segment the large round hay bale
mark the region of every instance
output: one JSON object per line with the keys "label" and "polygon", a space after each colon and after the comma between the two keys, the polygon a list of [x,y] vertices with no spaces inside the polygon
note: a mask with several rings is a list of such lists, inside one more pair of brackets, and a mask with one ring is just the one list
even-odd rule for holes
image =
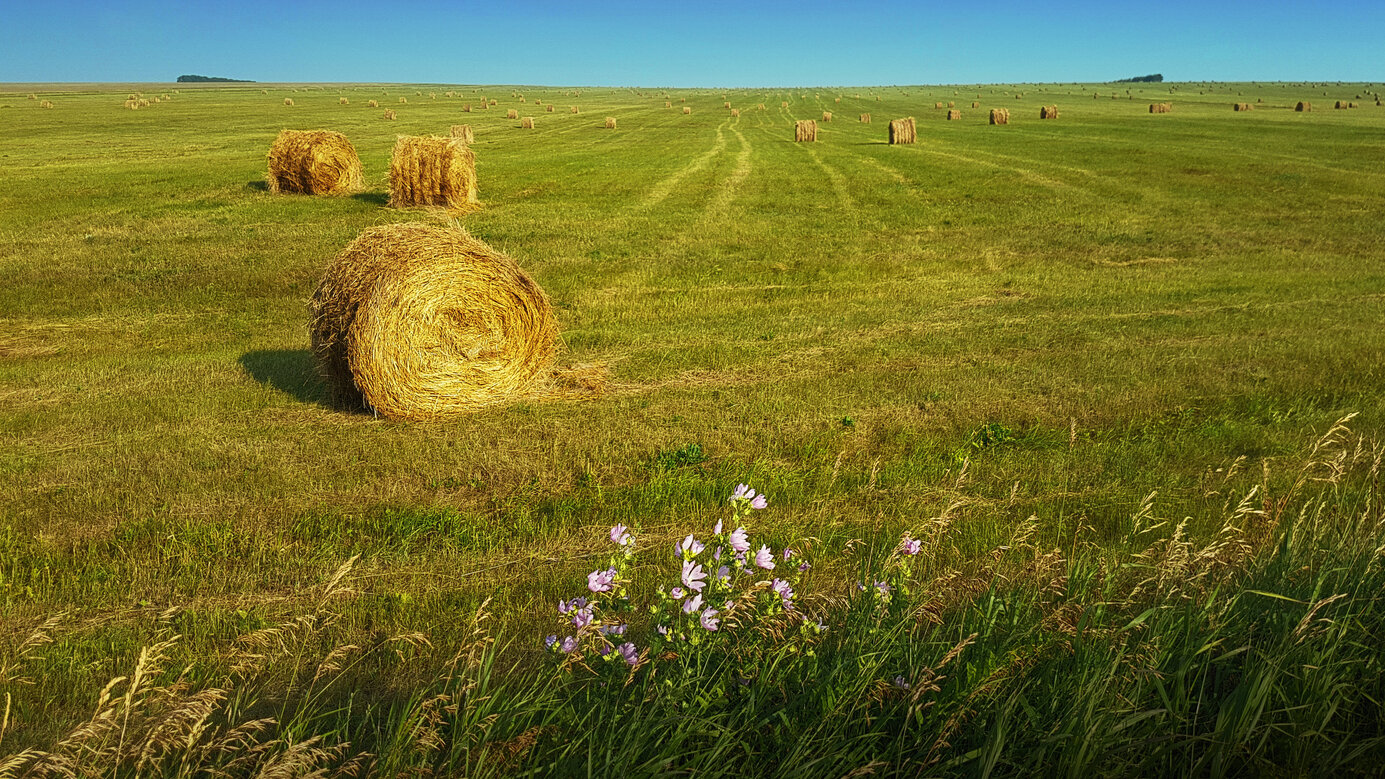
{"label": "large round hay bale", "polygon": [[798,120],[795,124],[795,142],[815,142],[817,139],[817,123],[813,120]]}
{"label": "large round hay bale", "polygon": [[474,211],[479,205],[474,154],[466,142],[459,138],[432,136],[399,136],[392,152],[389,179],[389,204],[394,207],[439,206],[454,212]]}
{"label": "large round hay bale", "polygon": [[913,116],[900,119],[891,120],[888,127],[888,144],[913,144],[916,140],[916,124]]}
{"label": "large round hay bale", "polygon": [[312,347],[335,398],[344,405],[363,407],[393,419],[428,420],[469,412],[521,397],[547,379],[557,346],[557,322],[545,293],[514,261],[463,231],[440,226],[410,223],[369,227],[332,262],[312,299]]}
{"label": "large round hay bale", "polygon": [[343,195],[361,191],[364,187],[362,164],[350,140],[343,133],[327,130],[285,130],[279,133],[269,151],[267,183],[270,191],[322,195]]}

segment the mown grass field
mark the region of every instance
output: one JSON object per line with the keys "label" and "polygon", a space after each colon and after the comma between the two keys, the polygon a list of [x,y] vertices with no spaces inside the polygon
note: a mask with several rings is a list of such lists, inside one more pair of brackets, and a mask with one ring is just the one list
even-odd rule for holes
{"label": "mown grass field", "polygon": [[[825,583],[854,577],[840,552],[854,538],[879,547],[946,516],[929,571],[963,570],[1010,540],[1034,516],[1033,546],[1116,557],[1146,548],[1129,524],[1151,492],[1155,515],[1205,541],[1218,533],[1233,496],[1295,483],[1305,451],[1343,415],[1367,439],[1385,426],[1385,168],[1385,114],[1373,85],[1273,83],[693,90],[367,85],[16,87],[0,92],[0,475],[0,642],[10,663],[36,624],[62,614],[52,642],[22,664],[30,684],[8,683],[0,753],[50,745],[90,712],[105,681],[128,672],[141,647],[176,632],[171,664],[210,680],[238,636],[319,610],[325,581],[352,556],[351,587],[313,653],[421,632],[436,650],[373,658],[352,699],[394,702],[439,668],[471,634],[467,619],[487,597],[506,662],[534,663],[556,599],[575,593],[614,523],[637,527],[644,544],[660,548],[718,517],[733,486],[744,481],[768,494],[773,509],[753,531],[777,547],[812,537]],[[473,235],[510,254],[545,288],[557,309],[567,363],[606,362],[612,374],[606,394],[587,402],[521,403],[445,423],[401,424],[330,406],[309,354],[307,301],[329,260],[367,225],[447,217],[385,207],[388,159],[396,134],[444,134],[456,123],[472,124],[483,209],[459,220]],[[346,199],[272,195],[263,186],[268,145],[281,128],[340,130],[353,140],[370,188]],[[917,145],[886,145],[888,119],[917,117]],[[793,119],[819,119],[818,143],[793,144]],[[137,111],[121,108],[132,91],[172,98]],[[990,107],[1010,108],[1010,126],[988,126]],[[947,122],[935,102],[956,102],[963,119]],[[531,131],[504,117],[511,107],[537,121]],[[1174,112],[1151,116],[1148,104],[1168,99]],[[1057,104],[1061,118],[1040,121],[1039,106]],[[485,95],[499,105],[465,113]]]}

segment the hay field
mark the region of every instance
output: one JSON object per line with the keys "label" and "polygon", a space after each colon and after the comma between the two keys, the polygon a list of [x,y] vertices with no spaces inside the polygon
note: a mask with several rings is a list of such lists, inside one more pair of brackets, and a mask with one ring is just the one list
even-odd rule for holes
{"label": "hay field", "polygon": [[[1380,85],[1263,83],[730,90],[584,89],[455,85],[263,85],[187,87],[148,108],[125,109],[130,94],[163,95],[171,85],[0,89],[0,623],[5,642],[60,611],[67,625],[3,747],[45,743],[160,631],[176,627],[180,662],[215,658],[236,636],[310,610],[330,574],[355,554],[358,596],[342,606],[341,642],[422,630],[439,647],[455,646],[468,628],[458,617],[491,596],[499,630],[526,637],[582,574],[610,524],[627,523],[661,544],[687,522],[710,518],[735,483],[752,483],[775,501],[775,524],[754,529],[776,546],[812,535],[827,549],[860,535],[886,537],[953,507],[947,558],[964,562],[1003,542],[1031,515],[1046,546],[1126,544],[1121,527],[1153,491],[1162,517],[1200,516],[1223,500],[1217,480],[1291,478],[1275,468],[1349,411],[1356,431],[1377,435],[1385,424],[1385,220],[1381,220],[1385,113],[1371,98]],[[310,357],[308,300],[331,259],[368,226],[452,217],[387,206],[389,156],[397,135],[444,135],[458,121],[472,125],[481,208],[458,223],[518,262],[547,292],[557,311],[564,364],[608,363],[611,386],[595,401],[515,404],[442,423],[394,423],[332,407]],[[274,194],[265,187],[266,153],[282,128],[338,130],[352,141],[364,165],[366,191],[336,199]],[[525,133],[505,118],[517,90],[535,104],[580,105],[583,113],[553,112]],[[820,123],[816,144],[794,143],[794,122],[830,111],[883,121]],[[886,145],[889,119],[916,117],[918,143]],[[1357,110],[1296,112],[1296,101],[1326,105],[1353,100]],[[979,102],[953,122],[934,104]],[[1009,126],[988,126],[988,108],[1012,109]],[[389,122],[370,101],[395,107]]]}

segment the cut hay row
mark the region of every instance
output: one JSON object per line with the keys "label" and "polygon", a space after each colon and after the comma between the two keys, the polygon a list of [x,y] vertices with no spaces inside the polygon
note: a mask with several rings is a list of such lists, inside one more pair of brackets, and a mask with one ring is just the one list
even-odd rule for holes
{"label": "cut hay row", "polygon": [[946,119],[950,121],[955,120],[960,120],[962,117],[960,110],[950,109],[947,113]]}
{"label": "cut hay row", "polygon": [[795,142],[815,142],[817,139],[817,123],[813,120],[798,120],[795,124]]}
{"label": "cut hay row", "polygon": [[989,125],[1008,125],[1010,116],[1008,109],[1002,108],[990,109],[989,118]]}
{"label": "cut hay row", "polygon": [[280,131],[269,151],[267,183],[269,191],[275,193],[296,193],[314,195],[345,195],[364,190],[364,179],[362,165],[354,147],[346,136],[338,132],[327,130],[297,130],[285,129]]}
{"label": "cut hay row", "polygon": [[520,121],[519,129],[525,129],[530,130],[534,129],[534,121],[533,117],[523,117]]}
{"label": "cut hay row", "polygon": [[1040,110],[1040,119],[1057,119],[1059,116],[1058,108],[1055,106],[1043,106]]}
{"label": "cut hay row", "polygon": [[900,119],[891,120],[888,127],[888,142],[893,145],[902,144],[912,144],[916,142],[916,123],[914,117],[908,117]]}
{"label": "cut hay row", "polygon": [[541,288],[510,258],[460,230],[421,224],[397,224],[368,228],[335,259],[312,297],[312,347],[335,398],[342,404],[371,409],[388,418],[411,420],[438,419],[469,412],[517,398],[537,388],[548,375],[557,349],[557,324],[551,304]]}
{"label": "cut hay row", "polygon": [[393,207],[435,206],[459,213],[475,210],[479,205],[474,153],[462,139],[434,136],[399,136],[392,152],[389,176],[389,205]]}
{"label": "cut hay row", "polygon": [[470,144],[474,143],[474,132],[471,124],[460,124],[450,126],[450,137],[461,140],[463,143]]}
{"label": "cut hay row", "polygon": [[1162,103],[1158,103],[1150,104],[1149,109],[1149,113],[1154,114],[1172,113],[1172,103],[1164,102]]}

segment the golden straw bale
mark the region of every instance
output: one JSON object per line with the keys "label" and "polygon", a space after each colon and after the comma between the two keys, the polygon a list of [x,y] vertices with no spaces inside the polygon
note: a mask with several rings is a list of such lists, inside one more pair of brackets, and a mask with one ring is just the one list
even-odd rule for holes
{"label": "golden straw bale", "polygon": [[472,112],[472,105],[468,103],[463,105],[462,110],[468,113]]}
{"label": "golden straw bale", "polygon": [[872,119],[870,113],[864,113],[860,114],[859,121],[862,123],[871,123]]}
{"label": "golden straw bale", "polygon": [[368,107],[373,108],[378,108],[379,104],[377,100],[368,100]]}
{"label": "golden straw bale", "polygon": [[520,96],[518,100],[521,103],[525,103],[526,101],[524,97],[522,96]]}
{"label": "golden straw bale", "polygon": [[490,106],[494,106],[498,105],[498,101],[496,99],[492,98],[488,101]]}
{"label": "golden straw bale", "polygon": [[507,109],[506,116],[507,119],[515,119],[519,118],[518,113],[516,109]]}
{"label": "golden straw bale", "polygon": [[450,137],[459,139],[465,143],[470,144],[474,143],[474,133],[471,124],[459,124],[450,126]]}
{"label": "golden straw bale", "polygon": [[1237,112],[1253,110],[1253,105],[1248,103],[1236,103],[1232,109]]}
{"label": "golden straw bale", "polygon": [[970,106],[974,109],[980,107],[979,102],[973,101],[972,105]]}
{"label": "golden straw bale", "polygon": [[363,166],[353,145],[345,135],[331,130],[296,130],[284,129],[278,134],[268,154],[268,188],[271,192],[297,193],[317,195],[345,195],[364,190]]}
{"label": "golden straw bale", "polygon": [[944,107],[942,102],[935,102],[935,109],[941,109]]}
{"label": "golden straw bale", "polygon": [[765,105],[763,103],[759,103],[758,105],[757,103],[757,110],[761,111],[765,111],[766,109]]}
{"label": "golden straw bale", "polygon": [[786,101],[781,101],[781,108],[787,108],[788,106],[788,102]]}
{"label": "golden straw bale", "polygon": [[1055,119],[1059,117],[1059,113],[1056,106],[1042,106],[1040,112],[1040,119]]}
{"label": "golden straw bale", "polygon": [[1149,112],[1153,114],[1171,113],[1172,109],[1171,103],[1164,102],[1166,103],[1158,103],[1150,104],[1149,108]]}
{"label": "golden straw bale", "polygon": [[605,122],[605,129],[617,129],[617,119],[614,117],[606,117]]}
{"label": "golden straw bale", "polygon": [[815,142],[817,139],[817,123],[813,120],[797,120],[795,126],[795,142]]}
{"label": "golden straw bale", "polygon": [[989,124],[994,125],[1008,125],[1009,119],[1009,113],[1008,109],[1000,108],[990,109],[989,120]]}
{"label": "golden straw bale", "polygon": [[947,106],[950,109],[954,109],[956,106],[955,101],[948,101]]}
{"label": "golden straw bale", "polygon": [[348,98],[344,97],[340,97],[339,100],[339,104],[342,105],[349,105],[349,101]]}
{"label": "golden straw bale", "polygon": [[573,114],[578,114],[579,110],[578,106],[571,106],[570,112]]}
{"label": "golden straw bale", "polygon": [[822,117],[822,122],[830,122],[832,119],[832,113],[824,111]]}
{"label": "golden straw bale", "polygon": [[543,105],[543,103],[541,99],[537,99],[534,101],[534,105],[539,106]]}
{"label": "golden straw bale", "polygon": [[520,129],[534,129],[534,121],[533,117],[523,117],[520,121]]}
{"label": "golden straw bale", "polygon": [[552,113],[555,112],[555,106],[551,104],[550,104],[545,107],[546,112]]}
{"label": "golden straw bale", "polygon": [[294,106],[295,104],[293,98],[284,98],[284,106]]}
{"label": "golden straw bale", "polygon": [[962,117],[960,110],[950,109],[947,113],[947,120],[960,120]]}
{"label": "golden straw bale", "polygon": [[383,114],[383,119],[388,120],[394,120],[397,118],[397,114],[395,110],[390,109],[386,109]]}
{"label": "golden straw bale", "polygon": [[1348,102],[1344,101],[1337,100],[1334,105],[1334,109],[1346,109],[1348,106]]}
{"label": "golden straw bale", "polygon": [[690,114],[693,112],[692,111],[691,107],[685,106],[682,109],[682,113],[685,114]]}
{"label": "golden straw bale", "polygon": [[430,420],[476,411],[535,393],[552,377],[552,363],[558,348],[556,316],[544,291],[510,258],[459,229],[410,223],[369,227],[333,260],[311,299],[312,348],[337,403],[367,409],[391,419]]}
{"label": "golden straw bale", "polygon": [[398,103],[403,104],[407,104],[408,102],[407,97],[400,96]]}
{"label": "golden straw bale", "polygon": [[730,109],[730,117],[739,117],[740,113],[739,109]]}
{"label": "golden straw bale", "polygon": [[392,152],[389,176],[389,205],[393,207],[438,206],[455,213],[463,213],[476,210],[479,206],[474,153],[462,139],[434,136],[399,136]]}
{"label": "golden straw bale", "polygon": [[731,109],[731,105],[729,101],[725,101],[723,107],[727,109]]}
{"label": "golden straw bale", "polygon": [[888,143],[893,144],[912,144],[916,142],[916,123],[914,117],[908,117],[903,119],[891,120],[888,129]]}
{"label": "golden straw bale", "polygon": [[150,107],[151,104],[149,100],[144,98],[142,98],[137,101],[139,108],[145,108]]}
{"label": "golden straw bale", "polygon": [[128,109],[134,110],[138,110],[139,106],[138,104],[138,100],[134,99],[127,99],[124,103],[124,107]]}
{"label": "golden straw bale", "polygon": [[672,102],[670,101],[665,101],[665,108],[671,108],[672,106]]}

